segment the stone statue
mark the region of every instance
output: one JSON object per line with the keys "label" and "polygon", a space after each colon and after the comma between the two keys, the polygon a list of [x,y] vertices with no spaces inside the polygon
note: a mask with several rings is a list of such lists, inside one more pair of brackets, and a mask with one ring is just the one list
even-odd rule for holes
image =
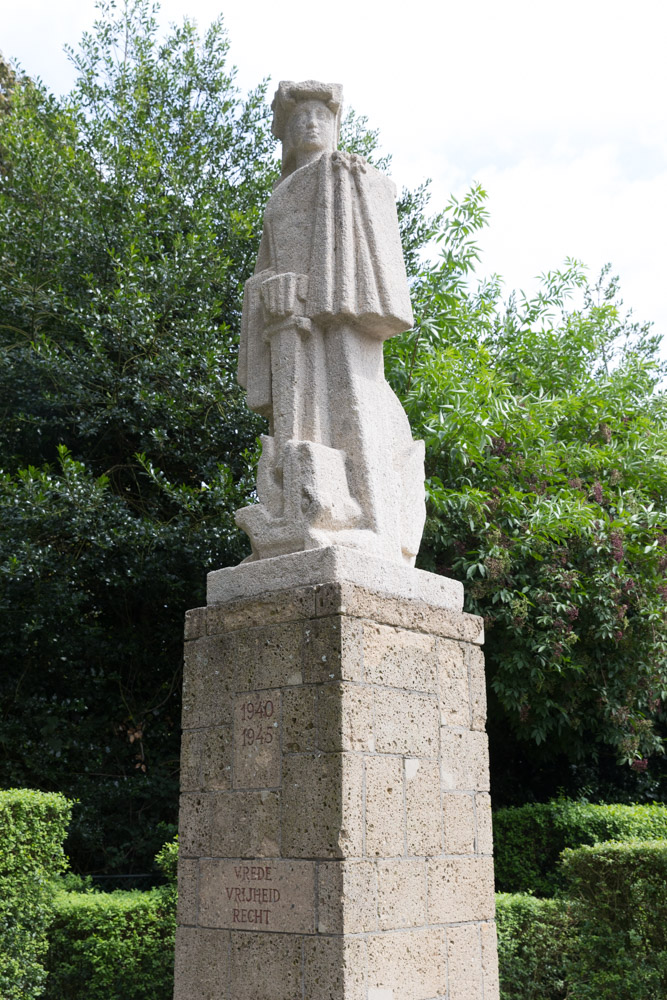
{"label": "stone statue", "polygon": [[354,547],[395,563],[414,564],[424,525],[424,445],[412,439],[407,417],[384,377],[382,341],[412,327],[413,319],[399,235],[393,183],[359,156],[337,151],[343,90],[338,84],[281,82],[273,103],[273,132],[283,143],[282,176],[268,203],[255,275],[245,285],[238,377],[247,394],[249,407],[269,419],[269,435],[263,435],[257,482],[258,502],[238,511],[235,518],[251,539],[253,560],[334,545]]}

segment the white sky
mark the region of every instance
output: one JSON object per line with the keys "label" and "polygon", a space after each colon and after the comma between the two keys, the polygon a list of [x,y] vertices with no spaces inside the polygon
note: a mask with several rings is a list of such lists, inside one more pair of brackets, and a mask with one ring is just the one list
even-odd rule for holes
{"label": "white sky", "polygon": [[[383,148],[393,154],[393,176],[399,188],[432,177],[433,209],[443,206],[451,192],[461,196],[472,181],[479,180],[490,194],[491,226],[482,241],[484,256],[480,273],[499,272],[508,288],[535,289],[534,275],[560,266],[567,255],[584,260],[593,278],[607,260],[620,275],[623,296],[638,320],[654,320],[656,332],[667,333],[667,252],[667,3],[663,0],[477,0],[414,0],[398,3],[393,0],[162,0],[164,24],[194,16],[202,29],[221,11],[226,19],[239,84],[247,89],[269,75],[271,80],[317,78],[344,84],[345,100],[380,130]],[[74,45],[95,17],[94,0],[0,0],[0,50],[60,93],[70,88],[73,73],[61,49],[66,42]]]}

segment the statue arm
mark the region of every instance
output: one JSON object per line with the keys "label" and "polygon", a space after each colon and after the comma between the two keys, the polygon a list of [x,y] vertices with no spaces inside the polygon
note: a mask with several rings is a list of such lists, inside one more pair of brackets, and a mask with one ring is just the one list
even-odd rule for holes
{"label": "statue arm", "polygon": [[270,242],[269,227],[266,219],[265,222],[260,243],[257,260],[254,273],[258,274],[266,270],[272,269],[272,258],[270,246]]}

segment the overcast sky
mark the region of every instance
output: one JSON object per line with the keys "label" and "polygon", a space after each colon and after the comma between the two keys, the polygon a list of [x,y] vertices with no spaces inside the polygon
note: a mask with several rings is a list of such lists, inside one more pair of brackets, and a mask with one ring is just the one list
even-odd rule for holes
{"label": "overcast sky", "polygon": [[[609,260],[620,277],[623,296],[638,320],[654,320],[656,332],[667,333],[667,54],[667,5],[664,0],[563,0],[547,3],[542,0],[402,0],[335,0],[162,0],[164,25],[190,15],[204,28],[219,12],[225,16],[240,85],[247,89],[268,76],[271,80],[316,78],[343,84],[346,103],[380,129],[383,149],[393,154],[393,176],[399,188],[432,177],[433,208],[440,208],[452,193],[462,195],[474,179],[488,190],[492,224],[483,239],[483,273],[500,272],[508,287],[534,291],[536,274],[559,267],[567,255],[585,261],[592,277]],[[19,4],[1,0],[0,49],[59,93],[69,89],[73,76],[62,45],[75,43],[96,17],[94,0],[23,0]]]}

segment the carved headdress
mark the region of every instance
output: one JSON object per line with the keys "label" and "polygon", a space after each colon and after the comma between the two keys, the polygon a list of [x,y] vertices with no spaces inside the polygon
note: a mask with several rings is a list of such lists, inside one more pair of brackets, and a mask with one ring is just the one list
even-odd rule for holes
{"label": "carved headdress", "polygon": [[280,82],[272,104],[273,115],[272,132],[283,143],[282,172],[283,178],[294,170],[294,154],[285,140],[287,123],[291,114],[299,102],[313,100],[321,101],[332,113],[335,119],[333,148],[337,148],[339,139],[342,103],[342,86],[338,84],[327,84],[311,80],[301,82],[285,81]]}

